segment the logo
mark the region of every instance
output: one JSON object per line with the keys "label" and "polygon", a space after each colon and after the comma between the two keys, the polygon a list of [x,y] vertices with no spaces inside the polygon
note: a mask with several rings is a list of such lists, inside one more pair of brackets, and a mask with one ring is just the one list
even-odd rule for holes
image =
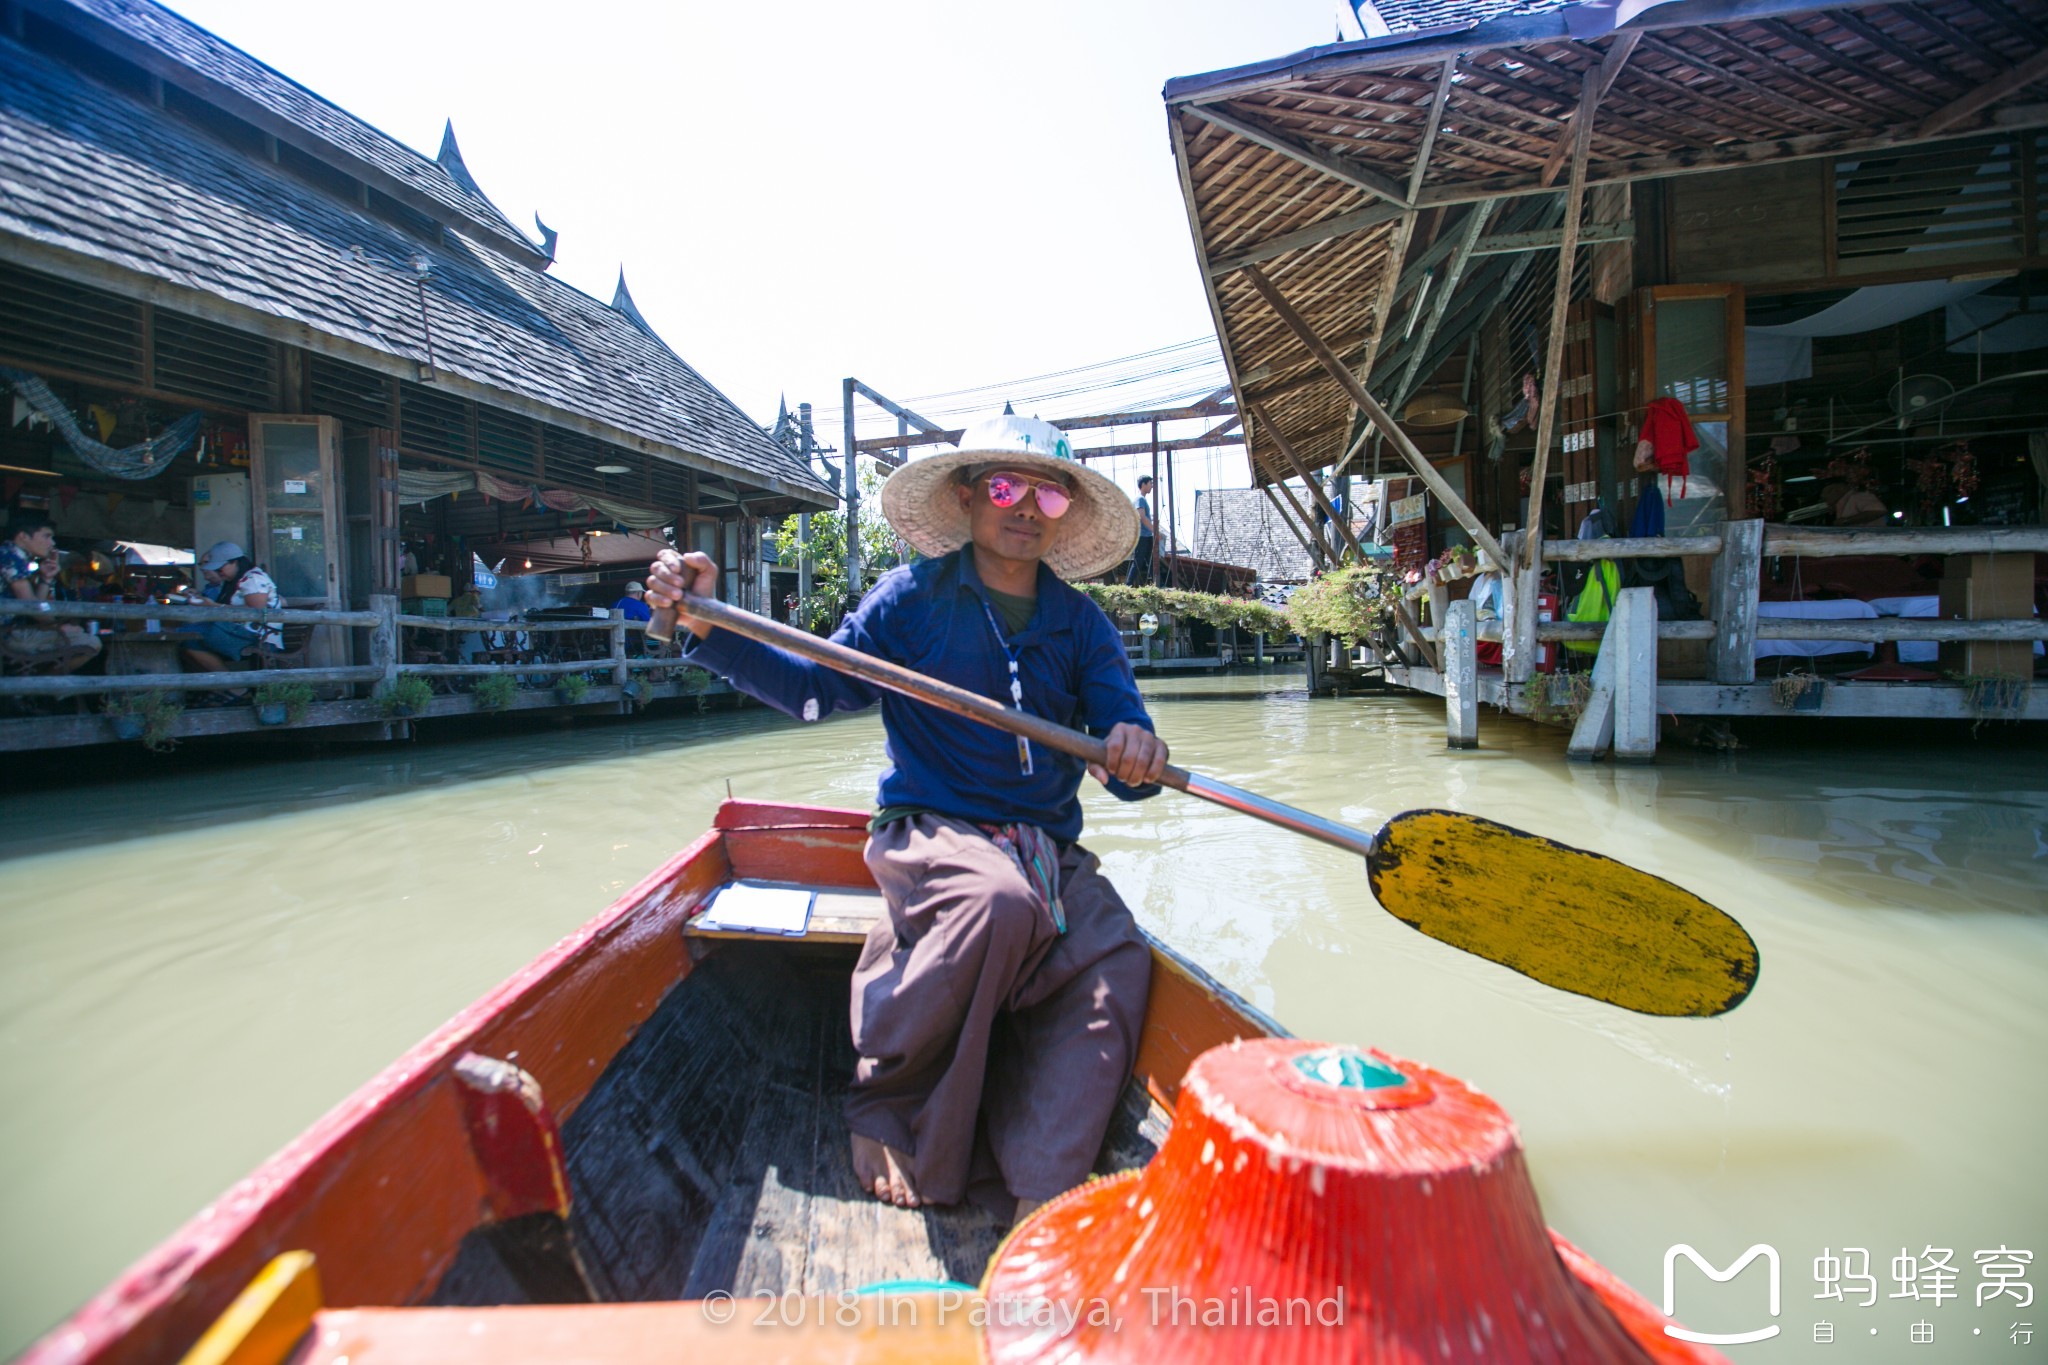
{"label": "logo", "polygon": [[[1682,1254],[1711,1280],[1722,1284],[1732,1280],[1754,1260],[1763,1257],[1769,1265],[1769,1315],[1774,1318],[1779,1317],[1781,1306],[1780,1262],[1776,1249],[1768,1244],[1753,1245],[1724,1270],[1718,1270],[1688,1244],[1676,1244],[1666,1250],[1663,1265],[1663,1311],[1666,1317],[1675,1317],[1675,1265]],[[1739,1344],[1757,1342],[1777,1335],[1781,1328],[1776,1324],[1743,1333],[1701,1333],[1668,1323],[1662,1330],[1671,1337],[1702,1344]]]}

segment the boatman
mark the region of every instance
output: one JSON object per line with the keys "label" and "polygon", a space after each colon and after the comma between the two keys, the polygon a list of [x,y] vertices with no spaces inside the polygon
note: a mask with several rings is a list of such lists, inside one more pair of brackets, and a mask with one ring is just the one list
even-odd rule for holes
{"label": "boatman", "polygon": [[[888,749],[865,855],[888,909],[870,932],[852,978],[851,1027],[859,1062],[846,1103],[856,1174],[877,1197],[903,1207],[956,1203],[993,1175],[1016,1203],[1016,1217],[1087,1179],[1132,1066],[1148,990],[1151,955],[1127,907],[1081,845],[1080,761],[684,616],[685,658],[725,675],[742,691],[805,721],[881,703]],[[1169,752],[1153,732],[1117,630],[1094,603],[1063,581],[1107,572],[1128,557],[1139,532],[1134,508],[1109,479],[1080,465],[1057,427],[1008,413],[966,431],[957,450],[920,456],[891,474],[880,495],[885,519],[924,559],[886,574],[831,638],[840,643],[1104,739],[1108,762],[1087,771],[1126,801],[1154,795]],[[664,551],[650,572],[646,600],[658,610],[676,606],[682,589],[715,596],[718,568],[705,554]]]}

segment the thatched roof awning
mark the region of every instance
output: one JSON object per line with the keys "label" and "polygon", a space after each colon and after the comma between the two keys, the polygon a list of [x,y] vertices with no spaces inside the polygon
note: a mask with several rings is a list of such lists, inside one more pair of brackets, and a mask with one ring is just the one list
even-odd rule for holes
{"label": "thatched roof awning", "polygon": [[[1261,479],[1294,473],[1255,414],[1261,407],[1308,466],[1322,468],[1344,455],[1352,430],[1353,402],[1251,284],[1250,270],[1262,271],[1322,341],[1388,403],[1426,376],[1503,292],[1517,249],[1557,241],[1574,121],[1582,105],[1593,110],[1584,181],[1590,186],[1813,157],[1852,155],[2048,122],[2048,5],[2038,0],[1946,0],[1831,8],[1773,0],[1683,0],[1654,6],[1612,30],[1612,6],[1579,5],[1493,19],[1449,31],[1394,35],[1171,82],[1165,91],[1173,144],[1214,319],[1251,437],[1253,464]],[[1405,319],[1426,280],[1441,296],[1422,299],[1426,325],[1387,335],[1388,318]],[[1628,229],[1588,222],[1586,241]]]}

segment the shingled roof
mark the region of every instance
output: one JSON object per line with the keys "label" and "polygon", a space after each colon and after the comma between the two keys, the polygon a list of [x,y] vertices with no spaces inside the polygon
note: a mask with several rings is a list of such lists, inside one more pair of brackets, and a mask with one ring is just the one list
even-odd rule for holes
{"label": "shingled roof", "polygon": [[475,187],[426,157],[176,13],[149,0],[28,0],[29,5],[57,24],[74,29],[99,46],[309,152],[367,180],[446,225],[486,239],[510,253],[543,265],[548,258]]}
{"label": "shingled roof", "polygon": [[1262,492],[1252,489],[1206,489],[1197,493],[1193,551],[1201,558],[1251,567],[1262,583],[1296,583],[1308,580],[1313,567],[1299,539],[1284,527],[1274,506]]}
{"label": "shingled roof", "polygon": [[[832,497],[817,477],[641,324],[496,247],[506,225],[486,201],[461,188],[440,165],[404,148],[173,16],[126,0],[82,0],[94,10],[125,16],[138,27],[153,12],[184,46],[199,32],[201,55],[309,119],[326,119],[424,188],[435,186],[478,221],[427,241],[43,54],[0,39],[0,254],[22,264],[155,301],[411,380],[429,358],[420,291],[423,264],[434,383],[468,398],[573,426],[661,458],[697,465],[820,506]],[[485,209],[501,227],[484,231]]]}
{"label": "shingled roof", "polygon": [[[1468,28],[1501,16],[1536,14],[1564,8],[1573,0],[1359,0],[1355,9],[1368,37],[1379,36],[1379,32],[1408,33]],[[1375,17],[1381,22],[1377,33],[1373,21]]]}

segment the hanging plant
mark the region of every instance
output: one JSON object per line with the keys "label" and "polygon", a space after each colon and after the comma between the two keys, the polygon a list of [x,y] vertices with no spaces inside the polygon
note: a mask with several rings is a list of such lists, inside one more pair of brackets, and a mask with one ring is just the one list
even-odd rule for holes
{"label": "hanging plant", "polygon": [[1351,643],[1370,639],[1391,625],[1402,590],[1402,579],[1398,574],[1376,561],[1344,568],[1323,574],[1296,591],[1290,598],[1286,614],[1294,632],[1302,635],[1325,634]]}
{"label": "hanging plant", "polygon": [[566,674],[557,678],[554,688],[559,704],[573,706],[583,702],[591,686],[589,679],[581,674]]}
{"label": "hanging plant", "polygon": [[403,675],[377,694],[376,700],[386,716],[397,718],[413,717],[424,714],[432,700],[432,689],[427,680],[416,675]]}
{"label": "hanging plant", "polygon": [[110,694],[103,704],[103,710],[112,720],[117,737],[126,740],[138,740],[151,752],[164,752],[176,746],[172,735],[183,709],[182,694],[153,691]]}
{"label": "hanging plant", "polygon": [[629,680],[623,690],[624,698],[637,710],[644,710],[654,697],[653,683],[644,677]]}
{"label": "hanging plant", "polygon": [[267,725],[296,724],[304,720],[314,696],[311,685],[290,681],[273,681],[258,686],[254,692],[252,702],[260,722]]}
{"label": "hanging plant", "polygon": [[515,675],[504,673],[485,675],[477,684],[472,693],[473,703],[478,710],[492,712],[510,709],[520,688]]}

